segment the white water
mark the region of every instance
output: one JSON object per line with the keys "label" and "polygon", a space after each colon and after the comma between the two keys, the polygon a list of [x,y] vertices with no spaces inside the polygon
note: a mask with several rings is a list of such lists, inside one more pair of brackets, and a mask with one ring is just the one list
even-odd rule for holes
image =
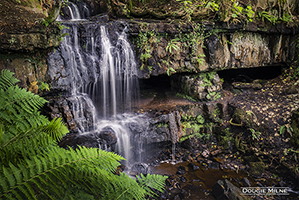
{"label": "white water", "polygon": [[[68,97],[71,103],[70,107],[76,124],[77,125],[79,134],[88,134],[99,133],[105,128],[109,127],[113,130],[117,138],[117,151],[129,161],[133,159],[131,151],[132,146],[131,139],[131,131],[128,124],[133,123],[142,124],[138,120],[138,116],[122,114],[125,110],[129,112],[138,96],[138,83],[136,65],[134,54],[127,39],[126,32],[126,27],[121,33],[116,33],[116,40],[111,42],[107,27],[107,25],[87,22],[83,25],[79,23],[62,22],[70,28],[62,31],[70,34],[64,38],[59,50],[60,55],[63,59],[63,78],[59,77],[60,84],[63,84],[63,88],[70,90],[71,97]],[[68,2],[68,9],[71,17],[70,21],[80,20],[81,18],[78,7],[71,2]],[[83,8],[83,14],[89,15],[89,11],[86,5]],[[103,150],[107,147],[101,147]],[[62,19],[60,15],[58,19]]]}
{"label": "white water", "polygon": [[[67,5],[68,3],[67,9],[69,10],[70,16],[70,21],[75,21],[82,20],[82,18],[81,18],[79,10],[77,5],[73,3],[68,1],[64,1]],[[56,20],[57,21],[62,21],[62,18],[60,14]],[[89,10],[88,13],[89,15]]]}
{"label": "white water", "polygon": [[[137,75],[137,69],[134,54],[127,40],[125,30],[124,30],[119,37],[116,46],[119,50],[116,55],[116,59],[117,61],[116,63],[117,75],[122,77],[123,81],[124,81],[122,89],[123,94],[121,93],[120,92],[121,100],[123,103],[124,101],[125,109],[131,108],[132,106],[133,99],[132,98],[137,96],[137,94],[133,94],[135,90],[134,91],[133,87],[139,87],[137,86],[139,85],[135,83],[136,79],[133,77]],[[121,58],[124,57],[124,59]]]}
{"label": "white water", "polygon": [[[106,127],[110,127],[115,132],[118,142],[117,141],[118,152],[128,160],[131,160],[131,132],[125,124],[136,121],[135,116],[118,117],[121,112],[125,109],[130,110],[132,103],[137,95],[136,89],[138,86],[136,75],[136,65],[133,51],[126,39],[125,31],[120,33],[114,47],[111,43],[106,27],[101,25],[98,33],[91,33],[87,39],[84,48],[80,44],[80,40],[77,26],[73,24],[66,24],[70,28],[63,31],[71,33],[65,37],[60,47],[61,54],[64,59],[65,68],[69,68],[68,80],[69,88],[71,88],[71,97],[68,98],[72,103],[71,107],[74,119],[80,134],[99,132]],[[100,105],[97,110],[93,103]],[[90,114],[93,119],[86,120]],[[93,36],[97,34],[97,38]]]}
{"label": "white water", "polygon": [[108,111],[107,110],[107,105],[112,108],[111,113],[114,117],[116,114],[116,76],[115,71],[114,60],[111,53],[112,49],[112,47],[109,39],[107,35],[106,30],[104,26],[100,27],[102,37],[101,38],[102,46],[101,44],[102,50],[102,61],[101,76],[100,76],[102,84],[103,112],[104,119],[105,118],[107,118]]}

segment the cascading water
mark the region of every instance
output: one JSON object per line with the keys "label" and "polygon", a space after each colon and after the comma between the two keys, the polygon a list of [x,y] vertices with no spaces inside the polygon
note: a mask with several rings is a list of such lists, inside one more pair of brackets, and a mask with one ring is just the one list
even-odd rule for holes
{"label": "cascading water", "polygon": [[78,2],[74,3],[67,0],[65,0],[63,3],[62,7],[62,11],[60,15],[58,16],[57,21],[66,21],[64,20],[74,21],[83,20],[90,17],[90,12],[85,2]]}
{"label": "cascading water", "polygon": [[[49,74],[53,80],[52,84],[53,88],[61,91],[68,91],[70,94],[69,100],[74,120],[78,128],[79,134],[92,134],[99,133],[108,127],[112,129],[117,138],[117,149],[126,159],[130,161],[132,157],[130,152],[131,146],[131,131],[130,124],[139,124],[144,129],[140,120],[135,116],[127,114],[120,114],[131,109],[138,97],[138,83],[136,66],[134,54],[126,37],[126,26],[120,22],[106,24],[84,21],[77,22],[71,20],[62,22],[67,28],[62,31],[69,34],[64,38],[60,47],[49,58]],[[112,31],[115,33],[112,40],[109,31],[113,28],[118,28],[119,32]],[[61,69],[57,69],[57,65],[61,65]],[[74,10],[71,3],[69,7]],[[105,149],[105,145],[100,147]]]}

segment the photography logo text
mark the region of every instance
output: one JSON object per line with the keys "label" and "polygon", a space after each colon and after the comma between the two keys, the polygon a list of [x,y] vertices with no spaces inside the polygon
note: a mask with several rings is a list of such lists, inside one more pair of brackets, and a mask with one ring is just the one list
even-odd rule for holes
{"label": "photography logo text", "polygon": [[241,187],[241,191],[243,195],[289,195],[288,190],[290,189],[287,187]]}

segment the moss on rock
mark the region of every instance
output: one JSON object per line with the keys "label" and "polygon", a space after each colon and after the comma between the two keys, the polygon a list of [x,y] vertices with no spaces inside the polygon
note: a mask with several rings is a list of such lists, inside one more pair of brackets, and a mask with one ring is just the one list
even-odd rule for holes
{"label": "moss on rock", "polygon": [[257,120],[255,115],[252,111],[248,111],[238,108],[236,108],[234,112],[233,118],[233,122],[230,123],[241,125],[239,126],[244,126],[244,127],[257,129]]}
{"label": "moss on rock", "polygon": [[250,167],[250,173],[255,176],[259,177],[264,173],[266,166],[263,162],[251,162],[249,163]]}

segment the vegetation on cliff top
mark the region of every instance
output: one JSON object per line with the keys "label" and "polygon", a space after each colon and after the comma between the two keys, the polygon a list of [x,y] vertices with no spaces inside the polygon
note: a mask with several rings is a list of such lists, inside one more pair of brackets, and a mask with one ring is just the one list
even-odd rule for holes
{"label": "vegetation on cliff top", "polygon": [[255,2],[247,0],[227,0],[223,1],[219,0],[172,0],[168,1],[162,0],[130,0],[126,1],[118,0],[112,0],[111,5],[112,9],[116,15],[123,17],[151,18],[156,19],[167,19],[172,20],[177,19],[181,19],[185,21],[198,20],[209,20],[227,22],[228,24],[232,23],[249,22],[257,22],[274,24],[278,22],[288,23],[290,25],[294,25],[298,22],[299,6],[298,2],[291,0],[281,1],[283,0],[278,0],[271,2],[260,0]]}

